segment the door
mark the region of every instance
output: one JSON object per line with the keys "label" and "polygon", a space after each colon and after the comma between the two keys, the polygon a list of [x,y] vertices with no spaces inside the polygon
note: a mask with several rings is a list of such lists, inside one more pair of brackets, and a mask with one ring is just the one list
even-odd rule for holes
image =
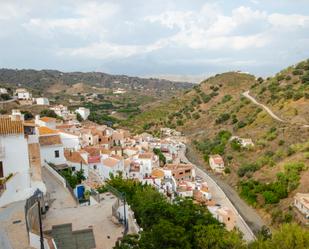
{"label": "door", "polygon": [[3,167],[3,163],[1,160],[0,162],[0,178],[4,177]]}

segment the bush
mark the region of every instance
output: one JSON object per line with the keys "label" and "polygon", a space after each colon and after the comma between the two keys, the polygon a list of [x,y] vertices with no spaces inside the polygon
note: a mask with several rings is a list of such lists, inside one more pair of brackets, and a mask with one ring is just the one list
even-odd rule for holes
{"label": "bush", "polygon": [[241,144],[239,140],[237,139],[233,139],[230,144],[232,149],[239,152],[241,149]]}
{"label": "bush", "polygon": [[299,69],[296,69],[292,71],[292,74],[295,75],[302,75],[303,74],[303,70]]}
{"label": "bush", "polygon": [[238,170],[238,172],[237,172],[239,177],[243,177],[244,176],[249,172],[253,173],[254,172],[259,169],[259,166],[257,164],[253,163],[251,164],[246,164],[241,166]]}
{"label": "bush", "polygon": [[43,117],[47,117],[58,118],[58,116],[54,111],[49,109],[44,109],[46,110],[42,110],[40,113],[40,116]]}
{"label": "bush", "polygon": [[200,117],[199,113],[193,113],[192,117],[196,120],[200,118]]}
{"label": "bush", "polygon": [[226,121],[230,118],[230,115],[227,113],[222,113],[224,114],[220,114],[220,116],[216,119],[215,123],[218,124],[220,124]]}
{"label": "bush", "polygon": [[247,124],[243,121],[239,121],[237,124],[237,128],[239,129],[245,127]]}
{"label": "bush", "polygon": [[231,172],[230,168],[226,167],[224,170],[224,173],[228,174],[232,173]]}
{"label": "bush", "polygon": [[231,100],[232,98],[232,96],[230,95],[225,95],[222,100],[222,103],[225,103]]}

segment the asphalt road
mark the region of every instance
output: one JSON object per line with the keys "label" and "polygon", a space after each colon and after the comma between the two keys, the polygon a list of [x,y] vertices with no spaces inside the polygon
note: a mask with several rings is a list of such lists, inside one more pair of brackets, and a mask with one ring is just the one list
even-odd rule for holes
{"label": "asphalt road", "polygon": [[[213,195],[222,195],[229,200],[235,210],[241,217],[238,222],[240,230],[244,233],[245,238],[248,240],[252,240],[252,231],[255,235],[259,232],[263,225],[265,225],[263,221],[257,213],[257,212],[241,199],[236,191],[229,185],[211,172],[205,169],[203,163],[199,157],[189,144],[187,144],[187,148],[186,155],[187,159],[197,167],[197,173],[202,175],[207,180],[211,180],[208,182],[214,182],[217,184],[213,184],[215,188]],[[248,232],[248,227],[251,229]],[[241,224],[245,222],[246,224]]]}

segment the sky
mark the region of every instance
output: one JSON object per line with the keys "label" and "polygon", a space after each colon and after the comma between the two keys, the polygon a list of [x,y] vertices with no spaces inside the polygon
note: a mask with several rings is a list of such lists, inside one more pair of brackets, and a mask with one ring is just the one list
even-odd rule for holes
{"label": "sky", "polygon": [[240,70],[260,76],[270,76],[288,66],[309,58],[309,0],[157,0],[43,0],[0,0],[0,68],[37,69],[55,69],[66,72],[75,71],[97,71],[115,74],[125,74],[135,76],[154,76],[171,79],[197,81],[214,74],[227,71]]}

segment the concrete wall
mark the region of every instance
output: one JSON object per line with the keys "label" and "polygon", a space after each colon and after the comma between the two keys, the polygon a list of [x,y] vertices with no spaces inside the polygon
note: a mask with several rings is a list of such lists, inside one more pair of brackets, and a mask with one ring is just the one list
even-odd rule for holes
{"label": "concrete wall", "polygon": [[62,183],[65,188],[66,186],[66,182],[64,178],[55,170],[47,164],[45,164],[44,167],[52,174]]}
{"label": "concrete wall", "polygon": [[0,207],[8,204],[13,202],[23,200],[29,197],[34,193],[35,189],[36,188],[31,188],[30,183],[30,177],[29,172],[25,171],[27,172],[19,172],[14,174],[6,183],[6,189],[2,194],[0,198]]}

